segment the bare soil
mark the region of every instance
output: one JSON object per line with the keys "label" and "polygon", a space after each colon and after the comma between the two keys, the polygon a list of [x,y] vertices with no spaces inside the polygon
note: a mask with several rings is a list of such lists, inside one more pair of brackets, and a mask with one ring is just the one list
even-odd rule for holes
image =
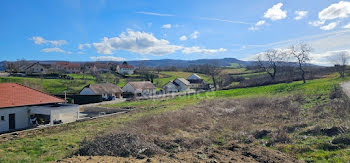
{"label": "bare soil", "polygon": [[185,152],[174,153],[163,155],[156,155],[152,157],[139,158],[131,157],[122,157],[100,156],[74,156],[76,157],[56,161],[62,163],[93,163],[98,162],[102,163],[113,162],[133,162],[137,163],[152,162],[208,162],[210,163],[221,162],[282,162],[286,163],[293,162],[301,162],[294,158],[289,156],[281,152],[256,145],[250,145],[242,144],[230,143],[227,145],[222,147],[216,148],[202,148],[198,150],[189,151]]}

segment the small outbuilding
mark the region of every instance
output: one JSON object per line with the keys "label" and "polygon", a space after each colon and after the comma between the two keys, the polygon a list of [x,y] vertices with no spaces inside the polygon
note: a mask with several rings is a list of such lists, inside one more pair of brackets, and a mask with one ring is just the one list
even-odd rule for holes
{"label": "small outbuilding", "polygon": [[163,86],[163,89],[164,93],[172,93],[184,91],[188,91],[191,87],[191,85],[189,81],[183,78],[177,78],[173,81],[171,81],[167,83],[167,84]]}
{"label": "small outbuilding", "polygon": [[120,98],[122,97],[121,95],[123,91],[121,88],[116,85],[109,83],[105,83],[101,84],[91,84],[86,86],[80,91],[80,95],[101,95],[104,100],[111,100],[116,98]]}
{"label": "small outbuilding", "polygon": [[55,124],[73,122],[77,120],[79,116],[79,109],[78,105],[65,104],[66,101],[64,100],[19,84],[13,83],[0,83],[0,133],[34,127],[37,125],[51,125]]}

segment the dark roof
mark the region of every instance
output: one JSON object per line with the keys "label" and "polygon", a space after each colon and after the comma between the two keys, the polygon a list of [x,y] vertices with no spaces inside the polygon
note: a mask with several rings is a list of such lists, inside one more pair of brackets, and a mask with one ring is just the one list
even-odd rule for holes
{"label": "dark roof", "polygon": [[56,103],[63,103],[66,101],[64,100],[44,93],[24,86],[14,83],[1,83],[0,86],[0,108],[15,107],[37,105]]}
{"label": "dark roof", "polygon": [[96,94],[107,94],[122,93],[121,87],[120,89],[117,85],[116,85],[109,83],[105,83],[103,84],[91,84],[85,87],[91,88],[90,89]]}
{"label": "dark roof", "polygon": [[156,89],[156,87],[149,81],[140,81],[138,82],[129,82],[130,85],[135,89]]}

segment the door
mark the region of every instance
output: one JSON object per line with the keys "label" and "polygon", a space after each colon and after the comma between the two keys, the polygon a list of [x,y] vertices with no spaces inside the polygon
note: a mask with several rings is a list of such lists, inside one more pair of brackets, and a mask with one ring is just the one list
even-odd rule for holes
{"label": "door", "polygon": [[16,128],[15,125],[15,114],[9,114],[9,130],[14,130]]}

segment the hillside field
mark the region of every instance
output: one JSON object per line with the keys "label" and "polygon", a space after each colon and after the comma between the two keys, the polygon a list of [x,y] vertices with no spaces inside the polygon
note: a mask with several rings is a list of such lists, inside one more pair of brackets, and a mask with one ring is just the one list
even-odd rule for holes
{"label": "hillside field", "polygon": [[[32,131],[21,133],[17,137],[5,136],[0,143],[0,162],[40,162],[53,161],[73,156],[81,147],[80,144],[85,138],[92,139],[96,136],[113,131],[117,131],[125,126],[132,125],[137,122],[155,116],[166,116],[172,112],[180,114],[188,108],[204,107],[212,105],[209,101],[225,100],[222,102],[214,102],[214,104],[226,103],[227,100],[232,101],[239,100],[248,101],[252,100],[252,106],[258,98],[267,98],[269,99],[294,97],[289,99],[297,99],[295,105],[300,106],[300,115],[304,120],[299,119],[298,123],[304,123],[308,126],[287,134],[291,141],[270,146],[269,148],[282,151],[292,155],[301,160],[325,161],[329,159],[332,159],[328,161],[350,161],[349,154],[349,146],[344,146],[331,150],[325,147],[320,147],[319,144],[327,144],[333,137],[319,135],[303,136],[302,133],[310,130],[318,126],[322,128],[343,125],[347,121],[340,121],[333,115],[335,111],[329,110],[328,103],[335,101],[330,99],[330,95],[339,84],[344,81],[349,80],[349,78],[343,79],[333,77],[308,81],[305,85],[300,82],[296,82],[257,87],[228,90],[197,94],[198,95],[178,97],[171,99],[150,100],[120,103],[106,106],[112,108],[134,107],[134,110],[128,113],[97,119],[81,122],[72,123],[36,131]],[[217,135],[217,141],[222,142],[212,147],[218,148],[233,138],[227,137],[222,131],[231,131],[226,129],[217,131],[217,133],[223,133],[223,136]],[[254,128],[265,128],[275,132],[275,125],[258,122]],[[276,139],[266,136],[261,139],[256,140],[255,143],[266,146],[266,142]],[[318,117],[317,108],[324,108],[323,113],[328,115],[326,119]],[[187,130],[178,127],[178,131],[174,133],[183,133]],[[288,125],[297,123],[291,120]],[[255,131],[247,130],[246,133],[251,133]],[[170,130],[170,136],[175,131]],[[277,115],[276,120],[280,121],[279,117]],[[204,105],[198,104],[209,103]]]}

